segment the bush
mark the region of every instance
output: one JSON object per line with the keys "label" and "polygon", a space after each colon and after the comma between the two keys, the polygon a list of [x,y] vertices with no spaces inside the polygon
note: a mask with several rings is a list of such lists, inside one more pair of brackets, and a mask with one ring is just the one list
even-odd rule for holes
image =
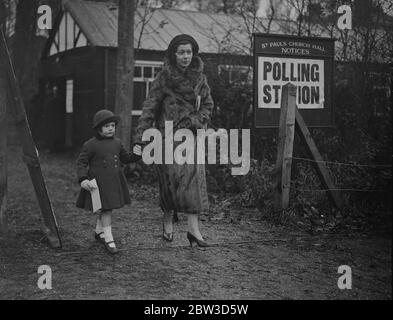
{"label": "bush", "polygon": [[[292,172],[292,189],[290,195],[290,208],[283,213],[275,214],[272,206],[274,178],[274,165],[276,158],[278,129],[253,130],[252,141],[252,156],[250,172],[245,177],[233,177],[230,173],[230,166],[209,166],[208,179],[211,191],[231,199],[231,203],[245,207],[253,207],[258,208],[262,216],[277,223],[292,222],[308,228],[329,224],[330,230],[336,230],[341,220],[350,217],[362,217],[364,223],[371,215],[376,222],[378,214],[387,215],[391,218],[391,201],[390,194],[392,187],[391,168],[379,168],[350,166],[327,164],[336,188],[347,189],[374,190],[379,192],[365,192],[345,191],[341,192],[345,205],[339,213],[329,201],[326,192],[314,190],[323,189],[310,162],[293,161]],[[353,65],[343,65],[347,79],[339,79],[342,75],[337,73],[334,102],[335,108],[335,126],[331,128],[311,128],[310,132],[324,160],[335,162],[370,165],[375,164],[387,164],[391,162],[392,125],[389,89],[393,80],[381,72],[365,72],[363,66]],[[216,80],[213,86],[214,99],[219,108],[215,113],[212,122],[213,127],[236,128],[252,128],[253,119],[246,107],[252,100],[250,88]],[[299,144],[299,139],[295,137],[294,156],[309,158],[304,147]]]}

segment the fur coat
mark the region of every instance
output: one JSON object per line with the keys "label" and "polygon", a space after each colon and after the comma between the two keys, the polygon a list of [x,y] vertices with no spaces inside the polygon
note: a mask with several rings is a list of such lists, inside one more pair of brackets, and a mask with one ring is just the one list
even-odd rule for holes
{"label": "fur coat", "polygon": [[[152,84],[148,97],[143,104],[142,113],[136,129],[136,142],[140,142],[144,130],[154,127],[159,129],[165,140],[165,121],[173,121],[173,130],[184,128],[190,129],[195,133],[197,129],[207,128],[214,104],[206,77],[203,73],[203,62],[198,56],[194,56],[190,65],[184,72],[178,68],[167,63]],[[160,205],[163,210],[174,210],[187,213],[198,213],[208,209],[208,200],[206,187],[205,166],[201,164],[186,164],[180,165],[174,163],[157,165],[157,170],[160,189]]]}

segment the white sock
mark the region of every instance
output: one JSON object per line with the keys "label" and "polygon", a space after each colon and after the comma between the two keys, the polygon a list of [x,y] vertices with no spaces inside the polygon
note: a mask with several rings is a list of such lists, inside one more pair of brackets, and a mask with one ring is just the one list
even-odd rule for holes
{"label": "white sock", "polygon": [[106,236],[102,233],[103,231],[103,229],[100,218],[97,218],[96,226],[95,230],[96,234],[100,234],[100,237],[103,238]]}
{"label": "white sock", "polygon": [[[110,242],[114,240],[113,237],[111,229],[111,226],[106,226],[108,227],[102,227],[103,233],[104,231],[105,238],[105,242]],[[115,247],[115,244],[113,242],[108,245],[113,248]]]}
{"label": "white sock", "polygon": [[102,228],[101,220],[98,218],[96,220],[96,226],[95,230],[97,234],[103,231]]}

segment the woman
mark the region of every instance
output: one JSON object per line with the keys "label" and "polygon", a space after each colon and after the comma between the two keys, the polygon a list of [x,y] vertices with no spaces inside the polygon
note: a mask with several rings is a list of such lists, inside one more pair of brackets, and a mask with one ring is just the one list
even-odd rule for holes
{"label": "woman", "polygon": [[[155,127],[159,129],[163,137],[163,150],[165,145],[165,132],[164,127],[165,121],[173,121],[173,131],[183,128],[190,129],[194,134],[195,139],[196,130],[206,128],[209,121],[213,107],[213,103],[206,77],[203,73],[203,63],[198,55],[199,47],[194,38],[189,35],[182,34],[173,38],[167,49],[167,59],[163,68],[152,84],[148,97],[143,105],[143,109],[136,131],[136,142],[140,144],[144,130],[151,128],[155,122]],[[160,205],[164,213],[163,218],[163,239],[167,241],[173,241],[173,212],[185,212],[188,216],[188,228],[187,237],[192,247],[193,242],[200,246],[209,246],[204,240],[199,230],[198,215],[209,208],[206,186],[205,168],[203,164],[189,164],[179,165],[175,163],[157,165],[160,191]],[[174,148],[179,143],[175,142]]]}

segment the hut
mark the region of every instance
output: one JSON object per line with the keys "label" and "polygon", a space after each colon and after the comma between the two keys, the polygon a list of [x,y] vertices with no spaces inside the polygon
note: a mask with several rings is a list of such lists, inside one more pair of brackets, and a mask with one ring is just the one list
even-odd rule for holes
{"label": "hut", "polygon": [[[40,74],[40,94],[45,116],[38,134],[42,138],[47,137],[47,142],[55,148],[78,146],[91,135],[91,118],[97,110],[105,107],[113,110],[115,103],[116,71],[117,30],[118,8],[114,3],[76,0],[64,1],[63,7],[56,19],[51,33],[43,50]],[[250,56],[251,46],[249,37],[244,31],[244,22],[239,16],[154,8],[139,8],[135,16],[135,35],[134,101],[132,115],[134,121],[141,113],[141,106],[149,91],[150,84],[162,67],[166,49],[171,39],[179,33],[189,33],[200,43],[200,51],[204,60],[213,63],[218,72],[224,73],[229,77],[236,77],[251,64]]]}

